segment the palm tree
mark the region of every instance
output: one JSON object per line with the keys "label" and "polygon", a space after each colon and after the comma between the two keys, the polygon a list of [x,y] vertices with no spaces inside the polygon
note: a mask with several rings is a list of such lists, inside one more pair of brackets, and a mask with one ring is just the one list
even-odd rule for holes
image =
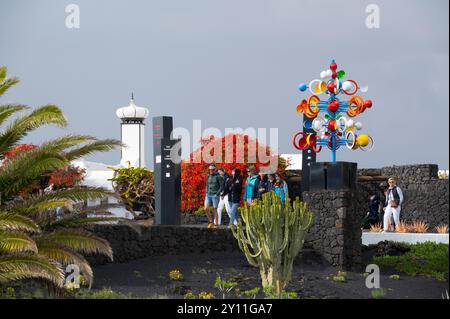
{"label": "palm tree", "polygon": [[[112,259],[112,251],[108,242],[86,231],[84,226],[105,218],[88,218],[83,214],[76,212],[64,217],[58,218],[48,210],[65,205],[70,201],[90,200],[115,195],[105,189],[88,187],[60,190],[48,193],[34,195],[24,200],[17,200],[17,194],[31,182],[54,170],[67,167],[70,161],[85,155],[100,151],[108,151],[122,145],[119,141],[110,139],[101,140],[85,135],[67,135],[47,142],[32,150],[20,154],[6,164],[1,164],[5,152],[18,144],[24,137],[37,128],[48,125],[63,127],[67,126],[67,121],[59,107],[55,105],[45,105],[23,114],[23,111],[29,110],[28,106],[17,104],[2,104],[0,108],[0,283],[27,278],[40,278],[48,281],[58,288],[64,285],[64,265],[77,264],[88,281],[92,281],[92,270],[82,253],[102,253]],[[0,67],[0,98],[10,87],[19,82],[17,78],[7,78],[7,71],[5,67]],[[14,115],[18,115],[3,129],[4,122]]]}

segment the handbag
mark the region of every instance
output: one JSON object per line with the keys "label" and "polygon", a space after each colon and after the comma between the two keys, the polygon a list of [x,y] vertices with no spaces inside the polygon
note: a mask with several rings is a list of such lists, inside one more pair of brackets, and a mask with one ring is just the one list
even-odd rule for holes
{"label": "handbag", "polygon": [[392,200],[388,203],[390,203],[390,207],[395,208],[399,207],[398,206],[397,202],[394,200]]}

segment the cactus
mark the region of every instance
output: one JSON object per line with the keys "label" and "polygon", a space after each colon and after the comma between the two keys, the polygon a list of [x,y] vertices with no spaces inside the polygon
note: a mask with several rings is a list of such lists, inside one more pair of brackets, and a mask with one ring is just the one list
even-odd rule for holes
{"label": "cactus", "polygon": [[246,206],[240,210],[240,218],[237,226],[231,227],[234,236],[237,240],[240,248],[244,253],[250,265],[259,268],[262,281],[263,288],[272,287],[280,297],[290,279],[295,258],[303,247],[305,235],[312,222],[313,214],[308,211],[306,204],[301,202],[298,197],[292,204],[286,199],[285,203],[281,203],[280,197],[272,193],[263,194],[263,199],[255,202],[252,206]]}

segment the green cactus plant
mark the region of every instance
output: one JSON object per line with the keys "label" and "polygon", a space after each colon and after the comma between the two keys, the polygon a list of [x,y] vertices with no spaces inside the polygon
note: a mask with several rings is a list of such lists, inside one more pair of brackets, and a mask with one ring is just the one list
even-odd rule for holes
{"label": "green cactus plant", "polygon": [[291,204],[287,198],[283,204],[278,196],[273,193],[264,194],[261,201],[257,201],[251,206],[246,206],[240,210],[240,218],[237,226],[230,227],[234,236],[237,240],[240,248],[244,253],[250,265],[259,268],[263,287],[272,287],[277,295],[281,296],[291,277],[294,260],[302,248],[307,231],[312,224],[313,214],[307,210],[306,204],[301,202],[298,198]]}

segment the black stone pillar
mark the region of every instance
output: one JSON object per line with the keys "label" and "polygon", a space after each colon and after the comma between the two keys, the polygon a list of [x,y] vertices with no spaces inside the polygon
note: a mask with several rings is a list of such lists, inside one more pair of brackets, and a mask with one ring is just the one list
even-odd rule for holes
{"label": "black stone pillar", "polygon": [[309,191],[332,190],[356,189],[357,163],[345,162],[321,162],[317,163],[312,163],[310,167],[309,186]]}
{"label": "black stone pillar", "polygon": [[170,136],[173,129],[173,118],[164,116],[162,117],[153,117],[154,162],[155,199],[155,223],[158,225],[179,225],[181,222],[181,170],[179,158],[173,158],[173,156],[180,156],[179,152],[174,153],[173,150],[181,151],[180,144],[182,140],[176,139],[171,139]]}
{"label": "black stone pillar", "polygon": [[[311,190],[310,189],[310,168],[311,164],[316,162],[316,153],[310,148],[302,151],[302,176],[300,188],[300,199],[303,199],[303,192]],[[311,128],[307,129],[303,127],[303,132],[306,134],[316,134],[316,132]],[[308,119],[304,114],[303,116],[303,122]]]}

